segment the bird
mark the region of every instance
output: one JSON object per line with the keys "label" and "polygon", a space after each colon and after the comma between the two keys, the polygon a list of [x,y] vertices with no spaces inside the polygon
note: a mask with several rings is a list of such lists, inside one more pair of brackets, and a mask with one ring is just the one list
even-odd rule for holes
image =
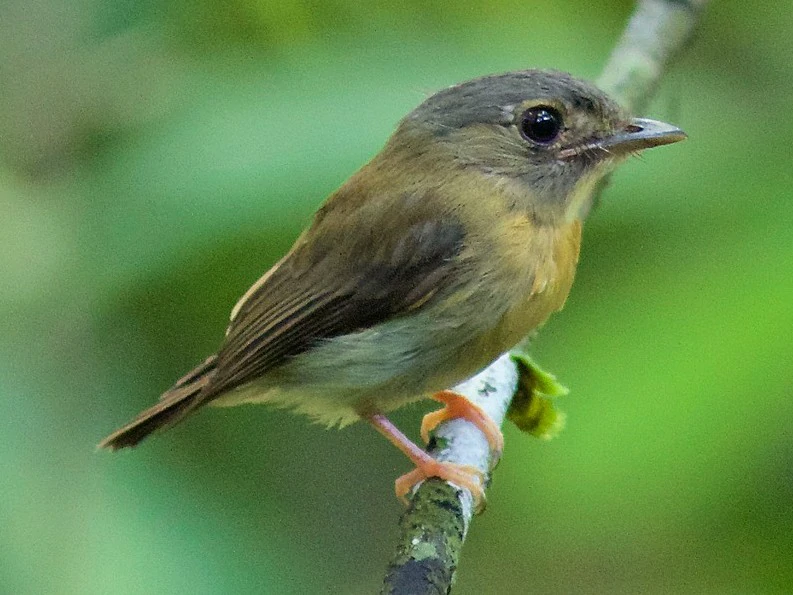
{"label": "bird", "polygon": [[476,468],[436,460],[405,436],[385,414],[421,398],[434,398],[445,407],[423,419],[422,437],[443,420],[463,416],[483,431],[495,455],[499,457],[504,443],[500,429],[480,408],[449,388],[486,367],[562,308],[570,291],[579,258],[582,229],[599,182],[618,165],[642,150],[683,140],[686,133],[671,124],[633,116],[593,84],[554,70],[522,70],[478,77],[433,93],[401,120],[381,151],[329,196],[288,252],[244,293],[233,309],[219,350],[165,391],[158,402],[104,439],[98,447],[115,450],[135,445],[155,431],[169,428],[206,406],[231,406],[246,403],[269,403],[294,410],[330,427],[365,420],[404,453],[417,468],[395,480],[396,495],[404,500],[413,485],[429,477],[439,477],[471,491],[477,503],[483,501],[483,476]]}

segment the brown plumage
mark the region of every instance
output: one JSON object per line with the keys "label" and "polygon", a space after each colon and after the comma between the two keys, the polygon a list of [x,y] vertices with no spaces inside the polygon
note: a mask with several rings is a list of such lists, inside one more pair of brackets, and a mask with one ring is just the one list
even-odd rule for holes
{"label": "brown plumage", "polygon": [[161,428],[170,426],[178,422],[196,406],[198,396],[203,388],[207,386],[214,372],[216,356],[212,355],[204,362],[182,378],[170,389],[162,394],[158,403],[142,412],[133,420],[110,435],[99,444],[99,448],[110,448],[114,450],[135,445],[154,431]]}
{"label": "brown plumage", "polygon": [[[112,449],[132,446],[159,428],[171,426],[205,404],[232,405],[247,402],[269,402],[291,407],[328,424],[345,424],[365,417],[429,474],[445,474],[392,427],[381,414],[411,401],[447,388],[478,371],[561,308],[569,292],[578,258],[582,227],[596,183],[631,152],[683,139],[681,131],[655,121],[632,119],[592,85],[558,72],[524,71],[476,79],[439,92],[405,117],[383,150],[328,199],[287,255],[256,283],[236,305],[221,349],[163,395],[160,401],[99,444]],[[445,392],[442,401],[459,411],[459,402]],[[470,473],[445,468],[456,482]],[[500,444],[496,429],[486,428],[496,449]]]}

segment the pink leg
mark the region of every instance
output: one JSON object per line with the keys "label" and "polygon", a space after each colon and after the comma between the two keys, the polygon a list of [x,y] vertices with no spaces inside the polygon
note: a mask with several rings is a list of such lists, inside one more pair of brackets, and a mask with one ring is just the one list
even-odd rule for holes
{"label": "pink leg", "polygon": [[406,495],[415,484],[429,477],[437,477],[469,490],[473,496],[476,508],[480,509],[484,501],[484,476],[478,469],[472,466],[437,461],[410,440],[383,415],[379,414],[373,414],[365,417],[373,426],[416,465],[416,469],[398,478],[395,483],[395,489],[397,497],[407,504]]}

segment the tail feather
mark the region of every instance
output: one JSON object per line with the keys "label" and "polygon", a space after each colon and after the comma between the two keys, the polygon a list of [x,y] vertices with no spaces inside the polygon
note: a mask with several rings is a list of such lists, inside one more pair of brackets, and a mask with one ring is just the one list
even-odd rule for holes
{"label": "tail feather", "polygon": [[209,383],[213,375],[215,366],[215,356],[212,356],[177,382],[174,387],[164,393],[157,404],[143,411],[133,420],[111,434],[99,443],[98,448],[107,448],[113,450],[134,446],[152,433],[160,429],[172,426],[184,419],[187,415],[205,402],[202,394],[204,389]]}

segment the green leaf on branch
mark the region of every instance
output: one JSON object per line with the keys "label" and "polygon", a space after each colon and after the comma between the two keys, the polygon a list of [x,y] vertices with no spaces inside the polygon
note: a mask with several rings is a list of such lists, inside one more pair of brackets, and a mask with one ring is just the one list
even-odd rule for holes
{"label": "green leaf on branch", "polygon": [[565,415],[554,406],[553,399],[566,395],[569,391],[566,387],[559,383],[555,376],[543,370],[522,349],[511,352],[511,357],[518,367],[519,373],[518,386],[507,413],[507,418],[515,424],[519,429],[536,437],[547,440],[556,437],[564,427]]}

